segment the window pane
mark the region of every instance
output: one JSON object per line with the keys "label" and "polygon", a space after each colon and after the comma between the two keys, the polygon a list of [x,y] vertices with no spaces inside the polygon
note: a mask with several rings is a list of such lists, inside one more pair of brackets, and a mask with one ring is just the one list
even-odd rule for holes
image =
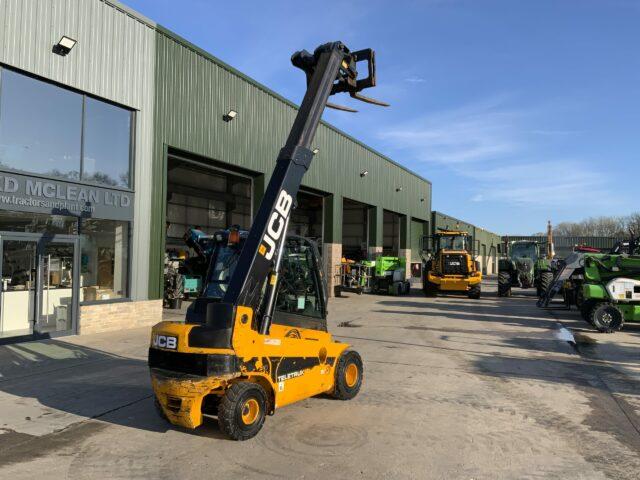
{"label": "window pane", "polygon": [[83,172],[83,180],[93,181],[109,186],[129,187],[130,139],[132,113],[128,110],[97,100],[87,97],[85,107],[84,153]]}
{"label": "window pane", "polygon": [[278,276],[278,290],[275,307],[276,311],[320,318],[322,317],[322,307],[319,295],[320,291],[313,270],[313,251],[307,240],[300,240],[292,238],[288,238],[282,258],[281,270]]}
{"label": "window pane", "polygon": [[35,233],[72,234],[77,234],[77,219],[73,217],[58,215],[50,215],[34,213],[0,210],[0,231]]}
{"label": "window pane", "polygon": [[129,226],[128,222],[90,219],[91,220],[83,220],[81,227],[81,301],[92,301],[126,297],[127,293],[129,237],[128,232]]}
{"label": "window pane", "polygon": [[6,69],[2,69],[0,81],[0,167],[19,170],[60,178],[77,180],[79,178],[80,164],[82,101],[81,95]]}

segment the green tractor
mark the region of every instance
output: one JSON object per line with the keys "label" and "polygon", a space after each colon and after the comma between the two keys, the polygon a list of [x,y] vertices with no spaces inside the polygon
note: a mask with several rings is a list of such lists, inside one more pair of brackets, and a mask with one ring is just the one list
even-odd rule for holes
{"label": "green tractor", "polygon": [[[589,322],[601,332],[609,333],[621,329],[625,321],[630,322],[640,322],[640,255],[618,254],[607,254],[585,253],[582,260],[583,266],[579,275],[575,275],[565,285],[565,289],[575,294],[569,296],[580,310],[582,317]],[[567,302],[567,294],[564,301]]]}
{"label": "green tractor", "polygon": [[525,289],[535,287],[539,296],[548,289],[553,280],[554,276],[550,260],[546,258],[546,253],[541,243],[527,240],[507,242],[506,247],[506,255],[499,260],[498,295],[504,297],[510,296],[512,287],[519,287]]}

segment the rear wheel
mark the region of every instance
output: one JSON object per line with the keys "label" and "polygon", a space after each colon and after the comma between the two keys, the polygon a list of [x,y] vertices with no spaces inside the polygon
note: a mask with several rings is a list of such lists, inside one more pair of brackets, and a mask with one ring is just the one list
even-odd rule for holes
{"label": "rear wheel", "polygon": [[611,333],[622,328],[624,321],[623,313],[615,305],[608,303],[600,303],[591,309],[591,320],[593,324],[600,332],[607,333]]}
{"label": "rear wheel", "polygon": [[426,296],[436,296],[438,289],[438,288],[437,284],[431,282],[426,279],[424,281],[424,286],[423,290]]}
{"label": "rear wheel", "polygon": [[358,393],[361,387],[363,379],[363,364],[360,356],[356,351],[350,350],[343,353],[338,360],[335,372],[335,386],[332,394],[334,398],[342,400],[348,400],[354,398]]}
{"label": "rear wheel", "polygon": [[468,293],[468,298],[473,299],[479,299],[481,295],[481,288],[480,284],[476,284],[471,286],[470,287]]}
{"label": "rear wheel", "polygon": [[554,277],[552,272],[545,271],[540,274],[539,285],[539,296],[544,296],[551,286],[553,282],[553,277]]}
{"label": "rear wheel", "polygon": [[231,439],[242,441],[254,437],[261,429],[264,423],[267,404],[267,396],[263,387],[255,383],[243,381],[232,384],[226,392],[218,405],[218,422],[221,430]]}
{"label": "rear wheel", "polygon": [[510,296],[511,292],[511,276],[510,272],[501,271],[503,272],[499,272],[498,281],[498,296],[505,297]]}

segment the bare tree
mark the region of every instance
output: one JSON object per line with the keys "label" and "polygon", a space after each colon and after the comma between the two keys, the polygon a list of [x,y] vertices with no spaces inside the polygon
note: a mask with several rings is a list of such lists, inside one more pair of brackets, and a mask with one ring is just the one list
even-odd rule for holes
{"label": "bare tree", "polygon": [[640,211],[623,217],[617,216],[609,216],[591,217],[579,222],[561,222],[555,225],[553,232],[555,236],[599,236],[621,238],[629,236],[632,231],[634,235],[640,235]]}
{"label": "bare tree", "polygon": [[635,236],[640,236],[640,213],[636,212],[628,216],[627,226],[627,230]]}

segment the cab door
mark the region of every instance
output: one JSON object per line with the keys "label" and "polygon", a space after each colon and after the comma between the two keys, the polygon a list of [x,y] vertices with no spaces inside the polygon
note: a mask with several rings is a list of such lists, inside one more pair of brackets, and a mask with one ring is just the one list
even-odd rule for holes
{"label": "cab door", "polygon": [[331,374],[332,370],[326,347],[331,337],[327,332],[326,321],[326,288],[319,264],[317,250],[312,242],[302,237],[289,236],[287,242],[278,279],[278,287],[273,322],[269,336],[281,341],[281,356],[270,358],[272,379],[277,386],[277,407],[323,392],[331,388],[333,382]]}

